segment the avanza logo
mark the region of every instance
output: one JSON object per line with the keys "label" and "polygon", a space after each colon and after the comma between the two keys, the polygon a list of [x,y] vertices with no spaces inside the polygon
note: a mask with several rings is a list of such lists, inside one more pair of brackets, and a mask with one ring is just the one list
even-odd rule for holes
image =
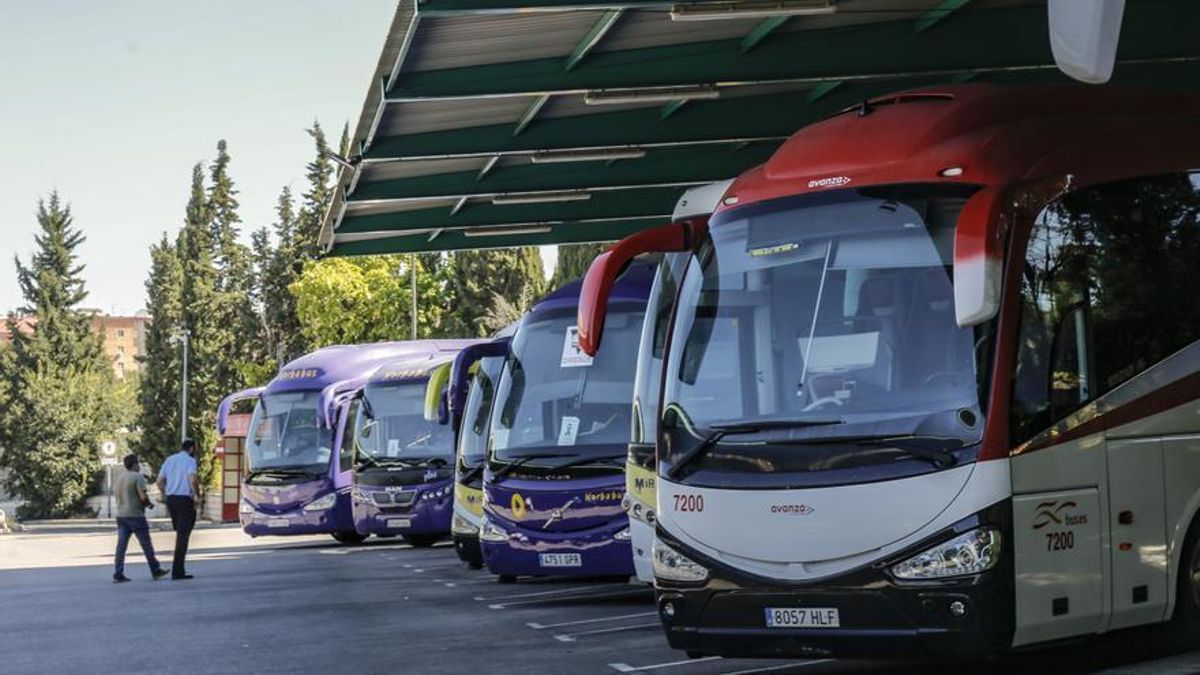
{"label": "avanza logo", "polygon": [[808,188],[840,187],[851,183],[851,178],[844,176],[835,176],[811,180],[808,183]]}
{"label": "avanza logo", "polygon": [[1040,529],[1049,525],[1070,526],[1082,525],[1088,523],[1086,514],[1065,513],[1066,509],[1076,508],[1077,504],[1073,501],[1047,501],[1037,505],[1032,523],[1032,529]]}
{"label": "avanza logo", "polygon": [[800,503],[802,504],[775,504],[770,506],[770,513],[775,514],[806,515],[813,513],[815,509],[809,505]]}

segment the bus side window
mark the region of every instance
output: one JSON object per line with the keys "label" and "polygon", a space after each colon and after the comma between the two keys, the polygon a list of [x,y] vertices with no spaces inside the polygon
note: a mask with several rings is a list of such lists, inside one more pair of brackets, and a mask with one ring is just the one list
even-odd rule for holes
{"label": "bus side window", "polygon": [[1024,442],[1082,406],[1130,380],[1200,338],[1200,295],[1195,288],[1195,273],[1200,267],[1200,174],[1181,173],[1127,180],[1088,187],[1067,195],[1046,207],[1035,221],[1027,247],[1021,292],[1021,322],[1012,397],[1012,433],[1014,445]]}
{"label": "bus side window", "polygon": [[356,423],[360,403],[357,399],[351,402],[344,417],[344,423],[339,451],[339,470],[343,472],[352,470],[354,462],[354,444],[357,432]]}

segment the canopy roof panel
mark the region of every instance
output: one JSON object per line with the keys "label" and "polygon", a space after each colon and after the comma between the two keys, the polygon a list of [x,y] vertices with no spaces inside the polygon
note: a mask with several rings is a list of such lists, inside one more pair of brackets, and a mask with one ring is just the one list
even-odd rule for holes
{"label": "canopy roof panel", "polygon": [[[1046,0],[680,0],[401,0],[354,134],[352,156],[339,174],[337,191],[321,237],[333,256],[611,240],[666,220],[683,189],[696,184],[730,178],[763,161],[796,129],[873,96],[906,88],[972,80],[1006,83],[1070,81],[1056,69],[1048,41]],[[1200,49],[1191,27],[1200,24],[1200,3],[1184,0],[1128,0],[1113,82],[1172,89],[1200,88]],[[746,17],[737,11],[766,8],[765,14]]]}

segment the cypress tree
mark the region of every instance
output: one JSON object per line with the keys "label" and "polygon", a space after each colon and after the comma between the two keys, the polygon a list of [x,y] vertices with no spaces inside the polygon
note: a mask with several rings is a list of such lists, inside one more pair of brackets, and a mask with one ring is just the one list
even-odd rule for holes
{"label": "cypress tree", "polygon": [[545,280],[540,256],[536,247],[528,246],[505,249],[455,252],[450,259],[450,288],[453,293],[453,303],[447,323],[452,332],[465,337],[486,335],[491,332],[489,316],[507,316],[513,310],[498,306],[497,297],[522,313],[545,293]]}
{"label": "cypress tree", "polygon": [[216,443],[215,410],[221,399],[227,392],[220,379],[227,339],[219,322],[220,299],[217,272],[214,262],[217,246],[214,240],[202,166],[198,164],[193,168],[192,185],[183,228],[178,237],[177,248],[182,265],[181,302],[181,326],[189,333],[188,412],[188,433],[196,442],[200,477],[206,484],[213,476],[213,449]]}
{"label": "cypress tree", "polygon": [[588,244],[562,245],[557,246],[558,254],[554,273],[550,283],[550,288],[557,288],[584,275],[595,257],[609,248],[610,244],[602,243]]}
{"label": "cypress tree", "polygon": [[0,377],[8,391],[7,404],[0,413],[0,441],[6,449],[2,463],[11,469],[6,487],[27,500],[20,510],[21,517],[71,516],[81,513],[99,470],[97,451],[101,439],[117,427],[119,414],[113,371],[103,353],[101,339],[91,331],[91,316],[79,307],[87,296],[77,252],[85,237],[74,227],[70,209],[54,192],[47,201],[39,202],[37,217],[39,232],[34,238],[37,249],[27,265],[16,259],[17,277],[25,302],[20,312],[37,319],[28,335],[18,330],[17,316],[7,318],[12,344],[0,360]]}
{"label": "cypress tree", "polygon": [[334,192],[332,181],[334,173],[334,163],[328,158],[331,150],[323,130],[318,121],[314,123],[313,127],[305,131],[313,138],[316,152],[314,159],[307,164],[306,169],[307,188],[302,197],[302,201],[295,228],[295,242],[297,254],[304,260],[315,259],[320,253],[318,240],[322,224]]}
{"label": "cypress tree", "polygon": [[181,362],[181,347],[173,341],[181,325],[181,303],[182,267],[176,248],[164,234],[161,240],[151,247],[151,271],[146,283],[147,307],[151,319],[145,334],[145,356],[141,358],[141,379],[138,394],[140,409],[137,426],[142,430],[135,447],[136,452],[156,465],[177,448],[179,417]]}

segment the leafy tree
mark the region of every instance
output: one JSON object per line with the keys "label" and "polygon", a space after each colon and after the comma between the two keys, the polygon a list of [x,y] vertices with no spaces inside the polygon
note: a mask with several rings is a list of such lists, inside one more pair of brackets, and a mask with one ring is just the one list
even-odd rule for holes
{"label": "leafy tree", "polygon": [[151,320],[145,332],[145,356],[141,358],[141,379],[138,391],[139,412],[137,425],[142,431],[134,448],[137,453],[157,465],[176,448],[179,436],[178,430],[180,397],[181,347],[173,341],[181,326],[182,266],[177,249],[164,234],[158,243],[151,247],[151,270],[146,283],[147,307]]}
{"label": "leafy tree", "polygon": [[17,330],[17,316],[7,319],[13,342],[0,359],[0,378],[8,392],[7,404],[0,413],[0,441],[6,449],[2,463],[11,469],[6,486],[27,500],[19,512],[22,518],[75,515],[81,513],[99,468],[96,452],[102,437],[113,432],[121,422],[112,369],[103,353],[100,338],[91,331],[89,314],[79,308],[87,295],[76,250],[85,238],[74,226],[70,210],[55,193],[39,204],[37,218],[40,231],[35,237],[37,249],[27,265],[16,259],[18,282],[26,302],[20,312],[38,318],[29,335]]}
{"label": "leafy tree", "polygon": [[[456,252],[451,256],[448,273],[453,301],[447,320],[449,332],[463,337],[484,336],[491,332],[487,318],[490,313],[493,317],[510,314],[514,311],[522,313],[545,292],[545,279],[540,256],[536,247],[515,248]],[[497,295],[516,309],[511,311],[497,305]]]}
{"label": "leafy tree", "polygon": [[567,283],[583,276],[596,256],[608,249],[611,244],[601,243],[589,244],[563,245],[557,246],[558,254],[553,276],[550,282],[550,288],[558,288]]}
{"label": "leafy tree", "polygon": [[406,339],[411,336],[411,274],[415,260],[418,304],[418,338],[445,336],[443,321],[445,313],[444,280],[439,273],[438,256],[429,256],[369,256],[357,258],[331,258],[309,263],[301,277],[290,289],[296,300],[298,317],[305,337],[314,348],[328,345]]}

